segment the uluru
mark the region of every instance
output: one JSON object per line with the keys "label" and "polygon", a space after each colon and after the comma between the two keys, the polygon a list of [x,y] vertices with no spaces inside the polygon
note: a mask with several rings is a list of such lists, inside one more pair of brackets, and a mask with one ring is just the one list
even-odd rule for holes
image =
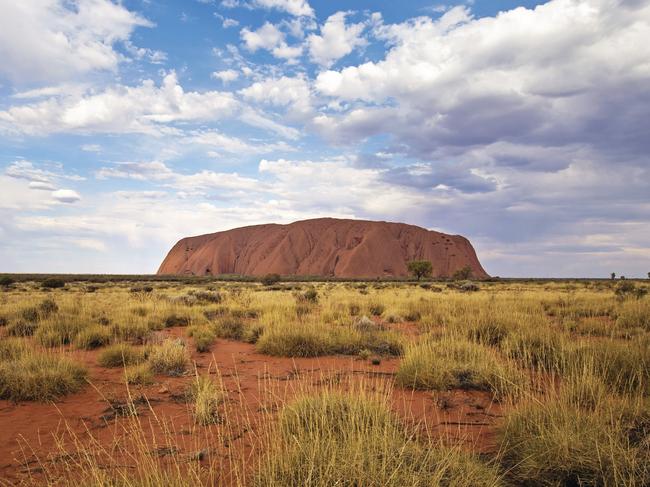
{"label": "uluru", "polygon": [[158,275],[209,275],[232,274],[258,276],[274,273],[284,276],[315,276],[349,278],[404,277],[408,275],[407,262],[415,260],[431,261],[433,277],[449,277],[462,268],[471,267],[473,277],[482,278],[489,277],[481,265],[472,244],[463,236],[445,234],[409,224],[348,219],[318,218],[286,224],[266,224],[242,227],[204,235],[183,238],[174,245],[160,266]]}

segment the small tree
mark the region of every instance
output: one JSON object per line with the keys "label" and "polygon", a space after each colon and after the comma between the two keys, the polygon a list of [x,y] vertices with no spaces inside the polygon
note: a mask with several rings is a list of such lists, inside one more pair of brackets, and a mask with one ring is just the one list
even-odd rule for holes
{"label": "small tree", "polygon": [[649,281],[650,279],[650,272],[648,272],[647,274]]}
{"label": "small tree", "polygon": [[267,274],[261,278],[261,283],[264,285],[269,286],[277,283],[281,281],[281,277],[279,274],[275,273],[270,273],[272,274]]}
{"label": "small tree", "polygon": [[611,274],[611,278],[613,281],[616,277],[616,274],[617,273],[613,272]]}
{"label": "small tree", "polygon": [[411,261],[407,263],[407,268],[410,273],[419,280],[424,277],[429,277],[432,273],[432,264],[430,261],[422,260],[416,261]]}
{"label": "small tree", "polygon": [[469,280],[472,276],[473,272],[471,267],[468,265],[458,270],[453,274],[452,278],[455,280]]}

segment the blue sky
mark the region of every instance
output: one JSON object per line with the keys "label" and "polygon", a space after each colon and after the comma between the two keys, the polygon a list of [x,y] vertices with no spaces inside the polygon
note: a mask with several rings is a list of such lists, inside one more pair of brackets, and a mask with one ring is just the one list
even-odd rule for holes
{"label": "blue sky", "polygon": [[470,238],[489,274],[505,276],[603,277],[613,273],[644,277],[650,269],[650,55],[644,47],[650,37],[650,4],[636,0],[590,0],[437,2],[266,0],[29,0],[0,2],[0,272],[153,273],[172,244],[181,237],[258,223],[290,221],[325,216],[401,221]]}

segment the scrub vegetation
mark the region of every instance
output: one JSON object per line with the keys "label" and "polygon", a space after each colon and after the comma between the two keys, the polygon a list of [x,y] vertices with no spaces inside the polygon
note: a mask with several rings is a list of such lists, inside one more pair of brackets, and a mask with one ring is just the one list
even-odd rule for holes
{"label": "scrub vegetation", "polygon": [[[367,486],[650,485],[650,299],[647,282],[587,281],[293,282],[266,275],[264,282],[198,279],[77,281],[73,277],[35,280],[13,279],[0,290],[0,424],[13,426],[24,410],[57,418],[49,433],[57,439],[46,448],[33,441],[20,447],[27,460],[0,475],[0,485],[139,485]],[[77,401],[86,401],[91,411],[80,420],[56,414]],[[92,414],[100,400],[109,406]]]}

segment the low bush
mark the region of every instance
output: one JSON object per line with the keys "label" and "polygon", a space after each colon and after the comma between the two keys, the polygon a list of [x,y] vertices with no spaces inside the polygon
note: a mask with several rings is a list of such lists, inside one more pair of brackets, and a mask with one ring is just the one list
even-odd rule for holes
{"label": "low bush", "polygon": [[12,278],[8,276],[1,276],[0,279],[0,286],[4,287],[8,287],[14,284],[15,282],[16,281]]}
{"label": "low bush", "polygon": [[186,316],[182,316],[175,314],[171,314],[164,319],[163,324],[164,322],[164,327],[168,328],[173,327],[182,327],[189,326],[190,322],[191,322],[190,317]]}
{"label": "low bush", "polygon": [[48,289],[52,289],[61,288],[65,287],[66,283],[63,279],[57,278],[48,278],[41,282],[41,287]]}
{"label": "low bush", "polygon": [[268,274],[264,276],[263,276],[260,282],[264,285],[266,286],[270,286],[276,284],[281,281],[281,276],[278,274]]}

